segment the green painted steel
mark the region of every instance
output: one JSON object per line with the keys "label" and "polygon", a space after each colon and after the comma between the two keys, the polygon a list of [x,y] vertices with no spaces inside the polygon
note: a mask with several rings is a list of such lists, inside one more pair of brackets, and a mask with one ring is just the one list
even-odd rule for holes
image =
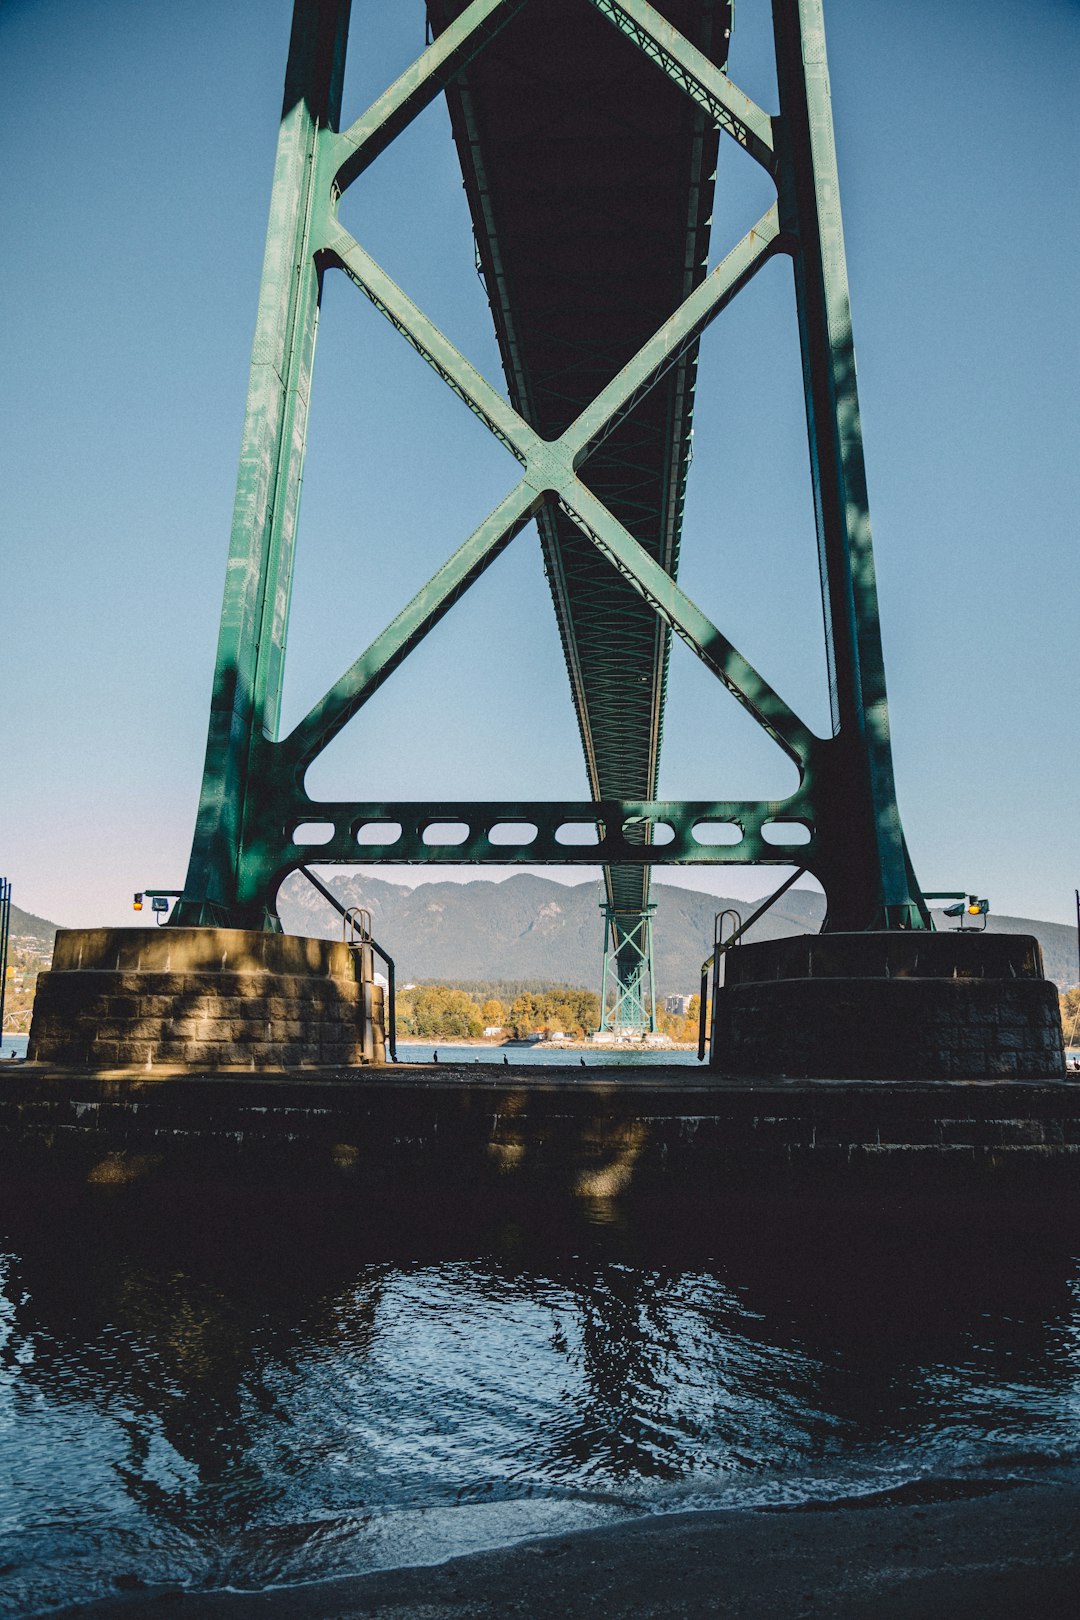
{"label": "green painted steel", "polygon": [[607,905],[603,907],[605,927],[601,996],[601,1032],[610,1034],[617,1039],[628,1036],[641,1038],[656,1031],[655,984],[652,933],[653,904],[630,914]]}
{"label": "green painted steel", "polygon": [[[577,419],[590,453],[575,466],[591,492],[665,573],[677,573],[697,362],[696,333],[633,392],[606,423],[607,392],[626,365],[672,319],[705,277],[719,135],[711,117],[580,0],[549,0],[522,13],[494,52],[474,59],[446,92],[473,221],[478,262],[488,293],[512,403],[545,440],[556,442]],[[671,630],[619,571],[603,565],[588,534],[553,501],[537,514],[543,553],[582,741],[590,791],[595,799],[653,798],[657,789]],[[671,12],[711,71],[726,61],[731,9],[726,0],[672,0]],[[611,863],[604,868],[607,902],[616,936],[649,900],[649,867]],[[429,6],[436,30],[461,10],[460,0],[439,0]],[[555,36],[561,41],[558,72],[549,68]],[[547,146],[534,137],[536,129],[553,132]]]}
{"label": "green painted steel", "polygon": [[[429,0],[433,43],[349,130],[338,130],[349,0],[296,0],[198,824],[177,923],[276,927],[275,895],[283,877],[303,863],[602,863],[607,881],[606,922],[625,995],[642,976],[634,954],[653,864],[799,863],[823,883],[830,929],[921,928],[931,925],[906,852],[895,799],[820,0],[773,0],[780,116],[759,109],[723,72],[730,8],[725,0],[668,0],[663,15],[643,0]],[[518,483],[284,739],[277,732],[292,561],[322,278],[343,272],[521,464]],[[793,260],[833,706],[833,735],[818,738],[676,583],[698,340],[765,263],[780,254]],[[594,797],[582,803],[324,803],[309,798],[303,780],[311,762],[531,520],[538,522]],[[339,196],[436,95],[447,93],[510,397],[481,375],[339,222]],[[676,633],[798,767],[799,787],[783,802],[656,800],[670,634]],[[777,203],[710,273],[705,270],[716,141],[735,139],[776,182]],[[618,199],[641,249],[600,280],[597,265],[607,237],[588,223],[598,178],[610,182],[617,145],[609,127],[622,115],[636,135]],[[549,94],[561,62],[560,161],[546,164],[543,123],[506,124],[527,95],[505,77],[535,61],[543,30],[560,29],[559,50],[542,62]],[[581,303],[541,298],[544,274],[573,275],[566,254],[576,249],[590,269]],[[560,163],[561,227],[535,235]],[[510,822],[536,830],[515,846],[491,838]],[[301,824],[321,824],[326,838],[316,848],[295,838]],[[665,117],[641,129],[632,122],[659,108]],[[581,95],[581,77],[596,76],[596,96]]]}

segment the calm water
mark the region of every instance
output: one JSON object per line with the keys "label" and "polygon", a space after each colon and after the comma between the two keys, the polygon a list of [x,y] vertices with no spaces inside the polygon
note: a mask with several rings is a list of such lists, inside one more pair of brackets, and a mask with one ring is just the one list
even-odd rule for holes
{"label": "calm water", "polygon": [[[504,1052],[510,1063],[572,1064],[584,1056],[586,1066],[612,1064],[646,1064],[656,1062],[697,1065],[696,1052],[663,1050],[637,1052],[622,1048],[618,1052],[601,1049],[582,1051],[563,1051],[538,1047],[481,1047],[413,1042],[400,1042],[397,1049],[400,1061],[429,1062],[437,1051],[441,1061],[457,1063],[479,1062],[502,1064]],[[28,1035],[4,1034],[0,1049],[0,1057],[8,1058],[13,1051],[18,1059],[26,1056]],[[1068,1057],[1080,1059],[1080,1049],[1069,1049]]]}
{"label": "calm water", "polygon": [[[697,1063],[696,1052],[661,1050],[639,1052],[623,1048],[617,1052],[600,1049],[581,1052],[523,1046],[498,1047],[456,1046],[446,1043],[401,1042],[398,1046],[399,1061],[429,1062],[437,1051],[441,1061],[457,1063],[481,1062],[502,1064],[504,1052],[510,1063],[574,1063],[584,1056],[586,1065],[620,1063],[640,1064],[660,1061],[666,1063]],[[0,1051],[0,1058],[7,1059],[13,1052],[18,1059],[26,1056],[28,1035],[4,1034]]]}
{"label": "calm water", "polygon": [[617,1049],[546,1048],[542,1045],[477,1046],[440,1043],[398,1042],[399,1062],[431,1062],[437,1053],[440,1062],[463,1064],[478,1062],[502,1065],[505,1057],[509,1064],[533,1063],[542,1065],[575,1066],[583,1059],[586,1067],[617,1065],[638,1067],[657,1063],[698,1065],[696,1051],[621,1048]]}
{"label": "calm water", "polygon": [[1080,1411],[1080,1226],[1030,1215],[1005,1222],[985,1208],[728,1205],[594,1225],[575,1207],[549,1207],[541,1218],[366,1207],[362,1199],[223,1188],[183,1191],[129,1188],[0,1188],[0,1521],[4,1526],[0,1613],[27,1616],[137,1580],[252,1587],[440,1558],[518,1538],[653,1511],[784,1502],[882,1490],[927,1476],[945,1490],[969,1490],[995,1476],[1076,1468]]}

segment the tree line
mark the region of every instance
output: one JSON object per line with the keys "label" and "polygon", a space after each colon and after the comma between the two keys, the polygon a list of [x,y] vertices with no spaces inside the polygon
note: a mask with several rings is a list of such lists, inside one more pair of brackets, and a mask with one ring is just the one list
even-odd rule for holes
{"label": "tree line", "polygon": [[599,1025],[599,998],[594,992],[562,986],[520,993],[510,1004],[495,995],[486,997],[444,985],[426,985],[409,987],[397,996],[397,1031],[399,1038],[413,1036],[423,1039],[477,1038],[488,1028],[496,1028],[512,1039],[556,1029],[576,1038],[592,1033]]}
{"label": "tree line", "polygon": [[[595,991],[563,986],[524,990],[511,999],[441,984],[411,985],[397,994],[397,1032],[399,1039],[448,1040],[481,1038],[485,1029],[499,1029],[503,1038],[520,1039],[532,1034],[559,1031],[574,1039],[586,1038],[600,1027],[600,1001]],[[657,1009],[658,1030],[676,1040],[695,1040],[697,1032],[697,996],[691,998],[689,1016],[683,1017]]]}

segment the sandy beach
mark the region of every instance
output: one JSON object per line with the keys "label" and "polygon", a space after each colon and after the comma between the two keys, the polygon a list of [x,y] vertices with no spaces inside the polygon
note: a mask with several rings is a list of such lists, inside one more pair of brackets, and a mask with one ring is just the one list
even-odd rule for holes
{"label": "sandy beach", "polygon": [[227,1620],[291,1615],[306,1620],[509,1620],[513,1617],[663,1617],[717,1616],[753,1620],[1045,1620],[1080,1613],[1080,1487],[1071,1479],[1048,1484],[1041,1479],[930,1481],[880,1497],[855,1499],[825,1507],[649,1517],[612,1527],[532,1541],[427,1567],[403,1569],[260,1593],[143,1591],[63,1611],[67,1616],[203,1616]]}

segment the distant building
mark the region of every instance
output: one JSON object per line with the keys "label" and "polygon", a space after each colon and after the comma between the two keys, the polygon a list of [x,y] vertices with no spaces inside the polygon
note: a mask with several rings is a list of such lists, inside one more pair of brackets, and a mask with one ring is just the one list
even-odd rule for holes
{"label": "distant building", "polygon": [[664,1004],[667,1012],[684,1017],[688,1015],[691,996],[675,994],[667,997]]}
{"label": "distant building", "polygon": [[482,1033],[485,1038],[491,1038],[496,1037],[504,1033],[504,1026],[489,1026],[484,1028]]}

